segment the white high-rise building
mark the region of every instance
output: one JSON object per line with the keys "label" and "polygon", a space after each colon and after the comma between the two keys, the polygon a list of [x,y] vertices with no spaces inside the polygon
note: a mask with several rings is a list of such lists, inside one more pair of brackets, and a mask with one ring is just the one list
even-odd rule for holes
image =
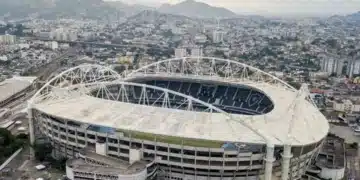
{"label": "white high-rise building", "polygon": [[341,75],[342,71],[343,64],[343,60],[341,59],[330,58],[328,59],[323,58],[320,65],[323,72],[328,72],[326,73],[331,74],[336,73],[336,75]]}
{"label": "white high-rise building", "polygon": [[67,37],[68,35],[67,40],[72,41],[76,41],[77,39],[77,34],[73,32],[68,32],[67,35]]}
{"label": "white high-rise building", "polygon": [[0,44],[15,44],[16,38],[16,36],[15,35],[11,35],[5,34],[7,35],[0,35]]}
{"label": "white high-rise building", "polygon": [[203,52],[201,48],[192,48],[191,51],[191,56],[195,57],[199,57],[203,56]]}
{"label": "white high-rise building", "polygon": [[53,40],[50,44],[50,48],[53,50],[58,49],[59,45],[58,47],[58,42],[54,41]]}
{"label": "white high-rise building", "polygon": [[185,57],[187,56],[187,52],[185,48],[176,48],[175,51],[175,56],[176,58]]}
{"label": "white high-rise building", "polygon": [[360,59],[356,60],[353,60],[349,61],[347,68],[347,75],[350,77],[348,78],[352,78],[354,74],[355,75],[359,75],[360,73]]}
{"label": "white high-rise building", "polygon": [[214,43],[218,43],[223,42],[223,38],[224,34],[222,31],[216,30],[213,32],[213,41]]}
{"label": "white high-rise building", "polygon": [[58,29],[57,29],[51,33],[52,35],[51,37],[56,40],[63,41],[76,41],[77,39],[77,34],[68,30],[65,30],[61,28],[60,28]]}

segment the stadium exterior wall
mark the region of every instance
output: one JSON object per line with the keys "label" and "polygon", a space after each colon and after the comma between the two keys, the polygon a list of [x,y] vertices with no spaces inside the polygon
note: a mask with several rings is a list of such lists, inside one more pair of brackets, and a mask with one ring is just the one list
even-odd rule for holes
{"label": "stadium exterior wall", "polygon": [[[72,157],[83,148],[92,149],[95,151],[97,140],[105,141],[106,148],[106,155],[129,161],[129,149],[136,147],[141,149],[144,158],[154,158],[156,163],[164,173],[163,176],[172,179],[176,178],[181,179],[209,178],[214,180],[221,179],[235,179],[257,178],[262,177],[264,172],[264,152],[245,152],[239,153],[236,151],[226,151],[222,148],[209,148],[193,147],[175,144],[169,144],[156,141],[156,135],[153,141],[132,138],[123,136],[123,134],[110,134],[93,131],[86,129],[83,124],[76,123],[76,120],[68,120],[52,117],[33,108],[33,117],[38,124],[40,131],[50,139],[55,149],[55,154],[62,156]],[[307,146],[292,148],[293,157],[291,159],[291,169],[289,179],[298,179],[304,172],[313,155],[319,148],[321,142]],[[278,158],[274,163],[273,172],[274,176],[279,176],[281,172],[281,163],[280,152],[274,156]],[[277,147],[278,150],[283,147]]]}
{"label": "stadium exterior wall", "polygon": [[[158,167],[160,175],[166,179],[186,180],[191,179],[249,179],[263,179],[267,180],[276,179],[299,179],[304,173],[314,156],[321,146],[325,135],[326,126],[317,135],[317,139],[307,139],[295,145],[290,143],[291,123],[289,123],[289,133],[281,143],[275,143],[255,128],[243,121],[237,121],[265,141],[255,141],[262,144],[255,144],[251,141],[244,140],[238,142],[247,142],[246,146],[255,147],[261,147],[256,150],[251,149],[246,151],[234,150],[228,150],[222,147],[204,146],[195,146],[187,144],[183,140],[179,143],[161,141],[161,136],[153,134],[152,138],[142,138],[133,132],[121,132],[105,133],[89,129],[89,125],[86,119],[79,120],[75,119],[77,116],[67,119],[60,118],[56,113],[48,114],[40,108],[35,108],[36,100],[42,101],[59,80],[60,89],[64,87],[60,84],[68,84],[70,79],[70,84],[76,81],[81,80],[78,84],[82,85],[93,82],[110,82],[119,77],[116,73],[104,73],[104,68],[95,66],[95,75],[93,79],[83,68],[76,67],[66,71],[51,80],[35,94],[28,107],[30,136],[31,144],[35,141],[35,132],[39,132],[48,137],[53,145],[55,155],[73,157],[85,148],[91,151],[97,151],[98,143],[101,142],[104,149],[101,154],[121,159],[127,161],[131,161],[130,153],[132,149],[140,149],[142,158],[152,159]],[[299,99],[306,101],[307,88],[297,91],[279,79],[257,69],[234,61],[213,58],[203,63],[197,57],[197,63],[189,63],[188,59],[183,58],[163,61],[150,65],[133,72],[147,76],[147,69],[152,66],[155,74],[162,76],[180,72],[179,76],[194,75],[201,77],[208,74],[205,67],[206,74],[197,72],[202,67],[193,68],[194,65],[202,65],[207,63],[213,69],[221,69],[221,72],[212,72],[210,78],[214,77],[227,82],[240,80],[236,78],[257,82],[262,81],[266,83],[270,82],[284,90],[290,90],[297,97],[294,102]],[[240,73],[236,71],[229,71],[229,69],[240,69],[244,72]],[[320,124],[324,126],[325,119],[320,117]],[[226,63],[224,68],[217,68],[222,63]],[[76,78],[74,73],[79,71],[80,75]],[[195,69],[192,73],[186,74],[190,69]],[[231,72],[236,72],[237,76],[232,76]],[[249,69],[255,72],[248,75]],[[206,103],[204,105],[210,108],[211,104]],[[299,121],[301,125],[308,123],[306,118],[306,123]],[[180,65],[181,69],[173,67]],[[61,83],[62,79],[67,81]],[[216,61],[221,63],[216,65]],[[145,92],[146,88],[142,86]],[[294,121],[293,117],[290,122]]]}

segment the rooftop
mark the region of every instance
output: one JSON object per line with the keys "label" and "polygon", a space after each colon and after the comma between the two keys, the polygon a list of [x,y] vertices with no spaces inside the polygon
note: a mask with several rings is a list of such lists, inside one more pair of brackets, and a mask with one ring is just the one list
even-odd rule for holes
{"label": "rooftop", "polygon": [[318,166],[324,166],[330,168],[343,168],[345,165],[345,151],[344,140],[338,137],[330,136],[328,136],[321,149],[316,161]]}
{"label": "rooftop", "polygon": [[102,162],[111,166],[117,167],[121,169],[126,169],[131,166],[129,162],[118,159],[117,159],[110,157],[101,155],[91,151],[88,149],[83,149],[80,153],[80,154],[95,160]]}
{"label": "rooftop", "polygon": [[0,102],[1,102],[9,98],[17,93],[21,91],[27,87],[32,84],[32,82],[37,78],[35,77],[14,77],[10,79],[6,79],[5,81],[1,82],[0,83]]}
{"label": "rooftop", "polygon": [[132,174],[140,172],[146,169],[146,162],[140,161],[130,164],[129,162],[118,159],[112,158],[113,157],[104,156],[88,150],[84,150],[80,153],[87,157],[103,163],[107,165],[103,166],[98,164],[94,165],[89,163],[82,159],[73,159],[68,161],[67,164],[72,167],[78,171],[87,172],[94,172],[110,174],[115,175],[115,176],[121,174]]}
{"label": "rooftop", "polygon": [[[327,135],[329,128],[326,118],[311,103],[304,99],[298,102],[294,111],[290,107],[298,93],[285,89],[281,86],[272,85],[267,83],[261,83],[250,81],[241,83],[256,88],[266,93],[272,100],[275,106],[272,111],[264,115],[245,115],[217,113],[199,112],[165,108],[136,104],[127,103],[102,99],[76,93],[70,96],[65,96],[58,99],[48,99],[37,102],[33,107],[52,116],[65,119],[71,119],[82,123],[86,123],[145,133],[156,134],[164,136],[173,136],[194,139],[220,141],[224,142],[265,143],[264,139],[237,121],[246,121],[252,128],[257,130],[276,145],[282,145],[290,140],[293,146],[315,143]],[[294,118],[290,138],[288,140],[289,127],[291,118]],[[228,120],[230,116],[232,120]]]}
{"label": "rooftop", "polygon": [[123,169],[116,167],[111,167],[95,165],[88,164],[85,160],[79,159],[71,159],[73,160],[68,160],[67,164],[72,167],[75,171],[79,171],[88,173],[89,172],[93,173],[106,174],[117,176],[120,174],[124,174],[125,171]]}

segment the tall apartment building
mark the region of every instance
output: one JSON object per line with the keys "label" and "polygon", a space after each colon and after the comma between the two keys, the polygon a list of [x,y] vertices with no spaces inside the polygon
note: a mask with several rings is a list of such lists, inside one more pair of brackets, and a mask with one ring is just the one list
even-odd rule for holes
{"label": "tall apartment building", "polygon": [[332,74],[334,73],[339,76],[340,75],[342,74],[343,65],[344,63],[343,59],[333,58],[327,58],[329,59],[323,58],[320,65],[323,72],[327,72],[328,74]]}
{"label": "tall apartment building", "polygon": [[223,42],[224,33],[223,32],[219,30],[215,30],[213,33],[213,41],[214,43],[218,43]]}
{"label": "tall apartment building", "polygon": [[55,40],[70,41],[76,41],[77,39],[77,34],[74,32],[70,31],[60,28],[55,30],[50,33],[50,38]]}
{"label": "tall apartment building", "polygon": [[203,56],[203,52],[201,48],[192,48],[191,51],[191,56],[195,57],[199,57]]}
{"label": "tall apartment building", "polygon": [[357,75],[360,74],[360,59],[356,59],[358,60],[351,60],[348,62],[347,69],[347,74],[349,77],[350,78],[354,77],[353,76],[353,75]]}
{"label": "tall apartment building", "polygon": [[16,36],[14,35],[10,35],[6,34],[4,35],[0,35],[0,44],[14,44],[16,41]]}
{"label": "tall apartment building", "polygon": [[175,51],[175,58],[186,57],[187,56],[187,52],[185,48],[176,48]]}

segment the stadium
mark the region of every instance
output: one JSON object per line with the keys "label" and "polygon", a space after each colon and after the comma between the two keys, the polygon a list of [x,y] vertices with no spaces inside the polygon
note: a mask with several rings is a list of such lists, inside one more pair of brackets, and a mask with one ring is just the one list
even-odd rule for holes
{"label": "stadium", "polygon": [[297,90],[276,77],[251,66],[227,59],[200,57],[187,57],[159,61],[119,75],[109,68],[97,65],[82,65],[66,70],[50,80],[35,94],[28,104],[31,143],[35,142],[37,133],[47,137],[54,147],[54,154],[64,155],[72,159],[67,161],[67,178],[72,179],[152,179],[156,178],[181,180],[206,179],[218,180],[273,179],[300,179],[323,143],[329,129],[328,121],[318,110],[311,99],[306,84]]}

